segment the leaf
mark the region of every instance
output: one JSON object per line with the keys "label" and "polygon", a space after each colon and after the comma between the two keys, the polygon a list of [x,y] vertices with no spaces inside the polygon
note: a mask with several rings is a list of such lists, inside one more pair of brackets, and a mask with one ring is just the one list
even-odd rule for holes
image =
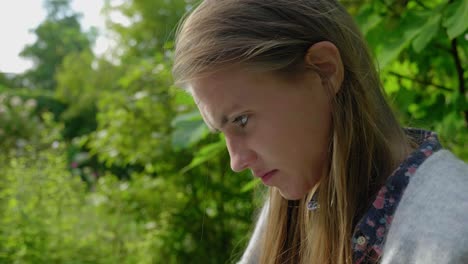
{"label": "leaf", "polygon": [[194,105],[194,101],[191,95],[186,91],[180,88],[173,86],[169,88],[169,90],[173,97],[173,101],[176,105],[181,106],[190,106]]}
{"label": "leaf", "polygon": [[377,14],[370,4],[367,4],[362,7],[359,11],[359,12],[355,18],[358,25],[359,25],[360,29],[365,36],[367,33],[381,22],[382,18],[379,14]]}
{"label": "leaf", "polygon": [[208,135],[209,131],[197,110],[189,113],[177,116],[172,122],[171,126],[175,128],[175,129],[172,135],[172,146],[176,149],[183,149],[188,148],[192,146],[204,138]]}
{"label": "leaf", "polygon": [[188,113],[182,114],[176,117],[172,120],[171,125],[172,127],[176,127],[179,126],[185,122],[190,121],[195,121],[202,120],[202,118],[198,111],[194,111]]}
{"label": "leaf", "polygon": [[451,112],[451,113],[447,115],[441,123],[441,133],[447,137],[448,138],[455,138],[457,134],[457,125],[456,125],[458,121],[457,114],[456,112]]}
{"label": "leaf", "polygon": [[465,95],[459,94],[461,93],[457,93],[454,95],[453,102],[453,110],[457,112],[466,111],[468,111],[468,102],[466,99]]}
{"label": "leaf", "polygon": [[429,18],[425,25],[422,27],[421,31],[415,39],[413,40],[412,45],[413,49],[418,53],[422,51],[429,43],[432,40],[439,30],[441,17],[442,17],[440,13],[436,14],[435,14]]}
{"label": "leaf", "polygon": [[243,193],[247,192],[255,188],[259,183],[260,182],[258,178],[257,179],[253,179],[247,183],[241,188],[240,192]]}
{"label": "leaf", "polygon": [[444,13],[444,17],[443,26],[447,28],[447,33],[450,39],[453,39],[460,35],[467,30],[468,26],[468,21],[467,23],[468,15],[468,1],[464,0],[458,0],[448,5],[447,9]]}
{"label": "leaf", "polygon": [[397,58],[401,51],[405,49],[411,42],[421,31],[422,27],[420,26],[427,18],[427,12],[407,12],[399,22],[392,19],[388,21],[384,21],[377,27],[372,30],[371,37],[377,42],[383,43],[376,45],[376,50],[377,58],[379,62],[380,68],[384,68],[392,61]]}
{"label": "leaf", "polygon": [[222,140],[205,146],[198,152],[192,160],[190,164],[184,167],[181,171],[181,173],[184,173],[212,159],[217,156],[223,151],[225,150],[225,144]]}
{"label": "leaf", "polygon": [[395,103],[397,104],[398,108],[404,110],[402,111],[407,111],[410,106],[411,106],[415,99],[415,92],[413,91],[408,90],[406,87],[401,87],[398,91],[397,95],[395,99],[396,101]]}

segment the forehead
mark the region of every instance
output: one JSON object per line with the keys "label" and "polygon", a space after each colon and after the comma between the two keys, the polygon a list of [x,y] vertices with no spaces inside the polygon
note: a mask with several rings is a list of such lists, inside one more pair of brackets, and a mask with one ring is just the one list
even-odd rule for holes
{"label": "forehead", "polygon": [[[278,78],[272,74],[249,70],[239,67],[233,67],[216,72],[210,75],[198,78],[189,83],[189,89],[207,125],[213,128],[221,128],[222,124],[233,118],[242,112],[256,111],[281,99],[285,89],[278,89],[279,85]],[[278,91],[283,90],[283,92]]]}
{"label": "forehead", "polygon": [[253,73],[236,67],[234,68],[228,68],[194,80],[190,83],[191,89],[191,93],[198,102],[203,104],[210,103],[218,103],[230,101],[244,100],[246,93],[253,94],[259,91],[257,88],[264,82],[266,78],[259,74]]}
{"label": "forehead", "polygon": [[255,99],[256,88],[254,88],[258,82],[251,75],[239,70],[233,70],[229,71],[221,71],[192,81],[189,85],[189,90],[193,97],[206,123],[212,127],[217,127],[227,119],[230,114],[248,104]]}
{"label": "forehead", "polygon": [[191,88],[196,92],[198,91],[205,90],[219,89],[219,88],[235,86],[236,87],[244,86],[252,82],[255,82],[259,75],[254,72],[249,71],[240,67],[228,67],[214,72],[209,74],[203,75],[197,78],[193,79],[190,83]]}

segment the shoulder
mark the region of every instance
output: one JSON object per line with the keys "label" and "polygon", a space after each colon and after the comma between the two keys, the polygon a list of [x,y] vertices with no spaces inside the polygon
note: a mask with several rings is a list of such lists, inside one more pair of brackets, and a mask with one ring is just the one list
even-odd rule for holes
{"label": "shoulder", "polygon": [[427,159],[417,170],[411,178],[398,207],[388,234],[381,263],[468,263],[468,165],[446,150],[440,150]]}
{"label": "shoulder", "polygon": [[260,258],[260,254],[262,243],[262,237],[265,231],[266,227],[267,217],[269,206],[269,201],[267,198],[261,210],[252,235],[250,239],[247,247],[242,256],[240,260],[237,264],[254,264],[259,263]]}

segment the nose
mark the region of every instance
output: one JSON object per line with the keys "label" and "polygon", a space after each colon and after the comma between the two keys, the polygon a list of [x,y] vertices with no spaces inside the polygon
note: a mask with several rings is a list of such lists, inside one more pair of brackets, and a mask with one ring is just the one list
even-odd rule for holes
{"label": "nose", "polygon": [[256,161],[257,157],[256,153],[251,149],[249,148],[244,140],[240,138],[226,136],[226,142],[228,150],[230,157],[230,161],[231,169],[236,172],[239,172],[249,167]]}

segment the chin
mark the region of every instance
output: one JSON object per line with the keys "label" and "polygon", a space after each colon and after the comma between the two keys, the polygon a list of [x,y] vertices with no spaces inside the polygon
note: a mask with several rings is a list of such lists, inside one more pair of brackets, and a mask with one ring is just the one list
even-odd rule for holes
{"label": "chin", "polygon": [[301,192],[285,192],[281,190],[279,190],[281,196],[287,200],[299,200],[303,198],[307,195],[307,191]]}

